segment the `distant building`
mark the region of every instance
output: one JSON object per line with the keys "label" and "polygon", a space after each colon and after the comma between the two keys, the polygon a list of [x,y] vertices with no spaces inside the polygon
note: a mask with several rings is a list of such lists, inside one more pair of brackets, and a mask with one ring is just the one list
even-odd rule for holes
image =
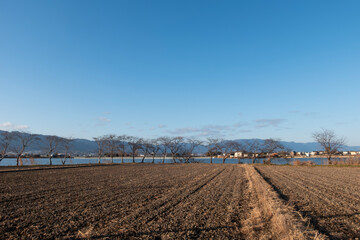
{"label": "distant building", "polygon": [[319,152],[315,151],[313,151],[309,154],[312,156],[319,155]]}
{"label": "distant building", "polygon": [[235,158],[239,158],[244,157],[244,153],[242,152],[235,152],[234,155]]}

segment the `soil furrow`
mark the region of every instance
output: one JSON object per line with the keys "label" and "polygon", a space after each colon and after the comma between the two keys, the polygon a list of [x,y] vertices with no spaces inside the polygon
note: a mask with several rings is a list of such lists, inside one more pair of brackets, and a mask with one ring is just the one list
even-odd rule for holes
{"label": "soil furrow", "polygon": [[[335,178],[323,178],[324,184],[318,181],[319,177],[315,174],[320,170],[309,167],[305,168],[293,167],[263,166],[257,167],[260,171],[281,193],[285,199],[296,206],[304,215],[310,217],[314,227],[323,233],[328,235],[332,239],[338,239],[360,237],[360,230],[359,221],[360,223],[359,199],[354,198],[353,194],[347,194],[346,190],[339,192],[337,187],[331,189],[331,183]],[[337,168],[325,168],[324,166],[322,175],[336,175]],[[341,186],[341,181],[336,183]]]}

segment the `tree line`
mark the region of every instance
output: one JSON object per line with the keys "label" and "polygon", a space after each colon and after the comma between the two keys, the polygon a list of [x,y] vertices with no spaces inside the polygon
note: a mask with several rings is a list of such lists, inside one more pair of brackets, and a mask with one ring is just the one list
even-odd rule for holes
{"label": "tree line", "polygon": [[[193,161],[199,147],[202,146],[207,148],[206,156],[210,158],[210,163],[213,163],[213,158],[221,158],[224,164],[229,157],[238,158],[238,163],[241,163],[241,159],[245,156],[255,163],[262,159],[264,163],[270,163],[274,158],[290,159],[290,149],[287,149],[279,140],[271,138],[260,141],[256,139],[246,141],[242,143],[231,140],[225,140],[220,138],[210,137],[204,141],[194,138],[187,138],[179,136],[173,137],[165,136],[152,139],[147,139],[133,136],[109,134],[93,138],[97,146],[97,155],[99,165],[103,157],[110,157],[112,164],[114,161],[114,157],[120,157],[123,164],[125,157],[131,157],[134,164],[135,158],[141,156],[140,162],[143,164],[146,158],[152,158],[152,163],[154,163],[156,157],[160,157],[163,164],[166,158],[170,158],[173,163],[188,163]],[[17,166],[19,165],[19,161],[27,149],[33,144],[40,141],[39,135],[29,133],[15,132],[2,132],[0,139],[0,161],[4,159],[9,152],[15,153]],[[45,145],[43,150],[48,158],[51,166],[53,156],[58,153],[61,148],[62,152],[61,163],[65,165],[68,159],[72,157],[72,138],[64,138],[52,135],[44,137]],[[344,144],[345,140],[337,137],[333,131],[322,129],[321,131],[313,133],[313,137],[324,149],[329,161],[336,152]],[[244,153],[233,156],[237,152]],[[12,143],[17,142],[17,144]]]}
{"label": "tree line", "polygon": [[[7,156],[9,152],[15,154],[16,160],[16,165],[19,166],[20,159],[25,153],[28,148],[34,144],[41,141],[39,135],[30,133],[20,132],[11,132],[3,131],[0,136],[0,162]],[[49,165],[52,165],[52,159],[54,155],[58,151],[60,146],[64,151],[64,156],[61,160],[64,166],[69,157],[71,157],[71,138],[64,138],[52,135],[45,137],[45,145],[44,149],[42,149],[45,153],[49,160]]]}

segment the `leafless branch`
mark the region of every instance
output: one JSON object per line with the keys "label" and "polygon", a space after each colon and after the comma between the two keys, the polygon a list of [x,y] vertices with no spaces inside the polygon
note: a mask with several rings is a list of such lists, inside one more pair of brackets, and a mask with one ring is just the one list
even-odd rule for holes
{"label": "leafless branch", "polygon": [[13,132],[9,132],[5,131],[1,133],[0,138],[0,162],[5,158],[10,145],[14,139],[15,137],[14,133]]}
{"label": "leafless branch", "polygon": [[346,141],[345,138],[343,138],[337,137],[334,131],[326,129],[321,129],[320,131],[316,132],[313,133],[313,137],[315,141],[321,145],[324,150],[324,151],[327,156],[328,162],[330,165],[332,156],[342,148]]}

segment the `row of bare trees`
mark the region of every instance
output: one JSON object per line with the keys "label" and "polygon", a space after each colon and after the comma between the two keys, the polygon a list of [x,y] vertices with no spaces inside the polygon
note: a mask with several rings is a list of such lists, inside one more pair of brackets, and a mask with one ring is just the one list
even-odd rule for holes
{"label": "row of bare trees", "polygon": [[135,163],[135,158],[141,155],[141,163],[144,163],[146,157],[152,157],[152,163],[154,163],[156,156],[162,156],[162,163],[164,163],[167,156],[171,156],[172,162],[183,162],[187,163],[193,160],[197,147],[201,145],[201,141],[193,138],[175,137],[161,137],[154,139],[147,139],[131,136],[123,135],[119,136],[112,134],[93,138],[97,145],[98,149],[97,153],[98,157],[98,163],[101,163],[101,159],[106,155],[111,158],[113,164],[113,157],[121,157],[121,163],[124,163],[124,157],[130,156],[132,158],[132,162]]}
{"label": "row of bare trees", "polygon": [[[188,163],[193,160],[199,146],[203,145],[207,146],[207,156],[210,157],[210,163],[213,163],[213,158],[221,158],[224,164],[228,158],[233,157],[235,152],[242,152],[247,154],[251,158],[253,163],[262,158],[266,158],[270,163],[273,158],[280,157],[285,158],[289,155],[284,146],[277,139],[267,139],[263,141],[257,140],[250,140],[242,144],[236,141],[226,140],[218,138],[209,138],[204,142],[194,138],[174,137],[161,137],[154,139],[147,139],[124,135],[118,136],[112,134],[94,138],[98,148],[98,163],[101,162],[102,157],[106,156],[110,157],[113,164],[113,157],[120,157],[123,164],[125,156],[132,158],[132,162],[135,163],[135,157],[141,156],[141,163],[144,163],[145,158],[152,157],[153,164],[156,156],[161,157],[164,164],[166,157],[170,157],[173,163],[180,162]],[[243,156],[237,155],[239,164]]]}
{"label": "row of bare trees", "polygon": [[[19,165],[20,159],[24,154],[28,148],[32,145],[41,141],[38,135],[29,133],[19,132],[5,132],[1,132],[0,139],[0,161],[2,161],[7,155],[10,152],[14,153],[16,157],[16,163],[18,167]],[[71,153],[71,138],[63,138],[56,136],[46,136],[44,146],[42,150],[45,152],[49,160],[49,165],[52,165],[52,159],[55,153],[57,153],[60,148],[64,151],[64,155],[61,161],[64,166]]]}
{"label": "row of bare trees", "polygon": [[[272,159],[277,158],[281,158],[286,159],[290,157],[289,150],[282,145],[279,140],[273,139],[259,140],[255,139],[246,141],[242,143],[234,141],[217,138],[209,138],[204,142],[194,138],[174,137],[161,137],[154,139],[147,139],[131,136],[124,135],[118,136],[114,134],[110,134],[94,138],[98,148],[97,152],[99,164],[102,157],[106,156],[110,157],[112,163],[114,157],[121,157],[121,162],[124,163],[124,157],[132,157],[132,162],[135,163],[135,157],[142,155],[141,163],[143,163],[147,157],[151,157],[154,164],[156,155],[162,157],[162,163],[165,162],[166,157],[171,157],[172,163],[183,162],[187,163],[193,160],[197,149],[201,145],[207,146],[207,156],[210,157],[210,163],[213,163],[213,158],[221,157],[223,164],[228,158],[233,157],[235,152],[242,152],[255,163],[260,159],[265,159],[264,163],[271,163]],[[4,159],[10,151],[15,154],[17,165],[19,165],[19,160],[30,146],[35,143],[41,141],[38,135],[34,134],[19,132],[9,132],[3,131],[0,136],[0,161]],[[46,136],[43,140],[43,150],[46,154],[49,160],[49,164],[52,165],[52,158],[60,149],[64,152],[61,161],[64,166],[69,157],[71,157],[71,147],[72,139],[55,136]],[[331,159],[345,143],[345,139],[337,137],[334,132],[330,130],[322,129],[321,131],[313,133],[313,137],[324,150],[324,151],[330,163]],[[237,155],[239,164],[244,155]]]}
{"label": "row of bare trees", "polygon": [[[287,158],[289,155],[289,150],[282,145],[279,140],[273,139],[267,139],[263,141],[257,140],[259,139],[248,140],[243,143],[240,143],[236,141],[226,140],[221,139],[217,138],[208,138],[207,144],[208,150],[207,154],[210,158],[210,163],[212,163],[214,157],[218,157],[222,158],[222,163],[225,163],[226,160],[231,157],[235,157],[238,158],[238,163],[240,163],[245,153],[248,159],[249,157],[252,161],[252,163],[256,163],[259,158],[266,158],[265,162],[269,162],[270,163],[272,159],[277,158]],[[241,152],[243,154],[233,155],[237,152]]]}

